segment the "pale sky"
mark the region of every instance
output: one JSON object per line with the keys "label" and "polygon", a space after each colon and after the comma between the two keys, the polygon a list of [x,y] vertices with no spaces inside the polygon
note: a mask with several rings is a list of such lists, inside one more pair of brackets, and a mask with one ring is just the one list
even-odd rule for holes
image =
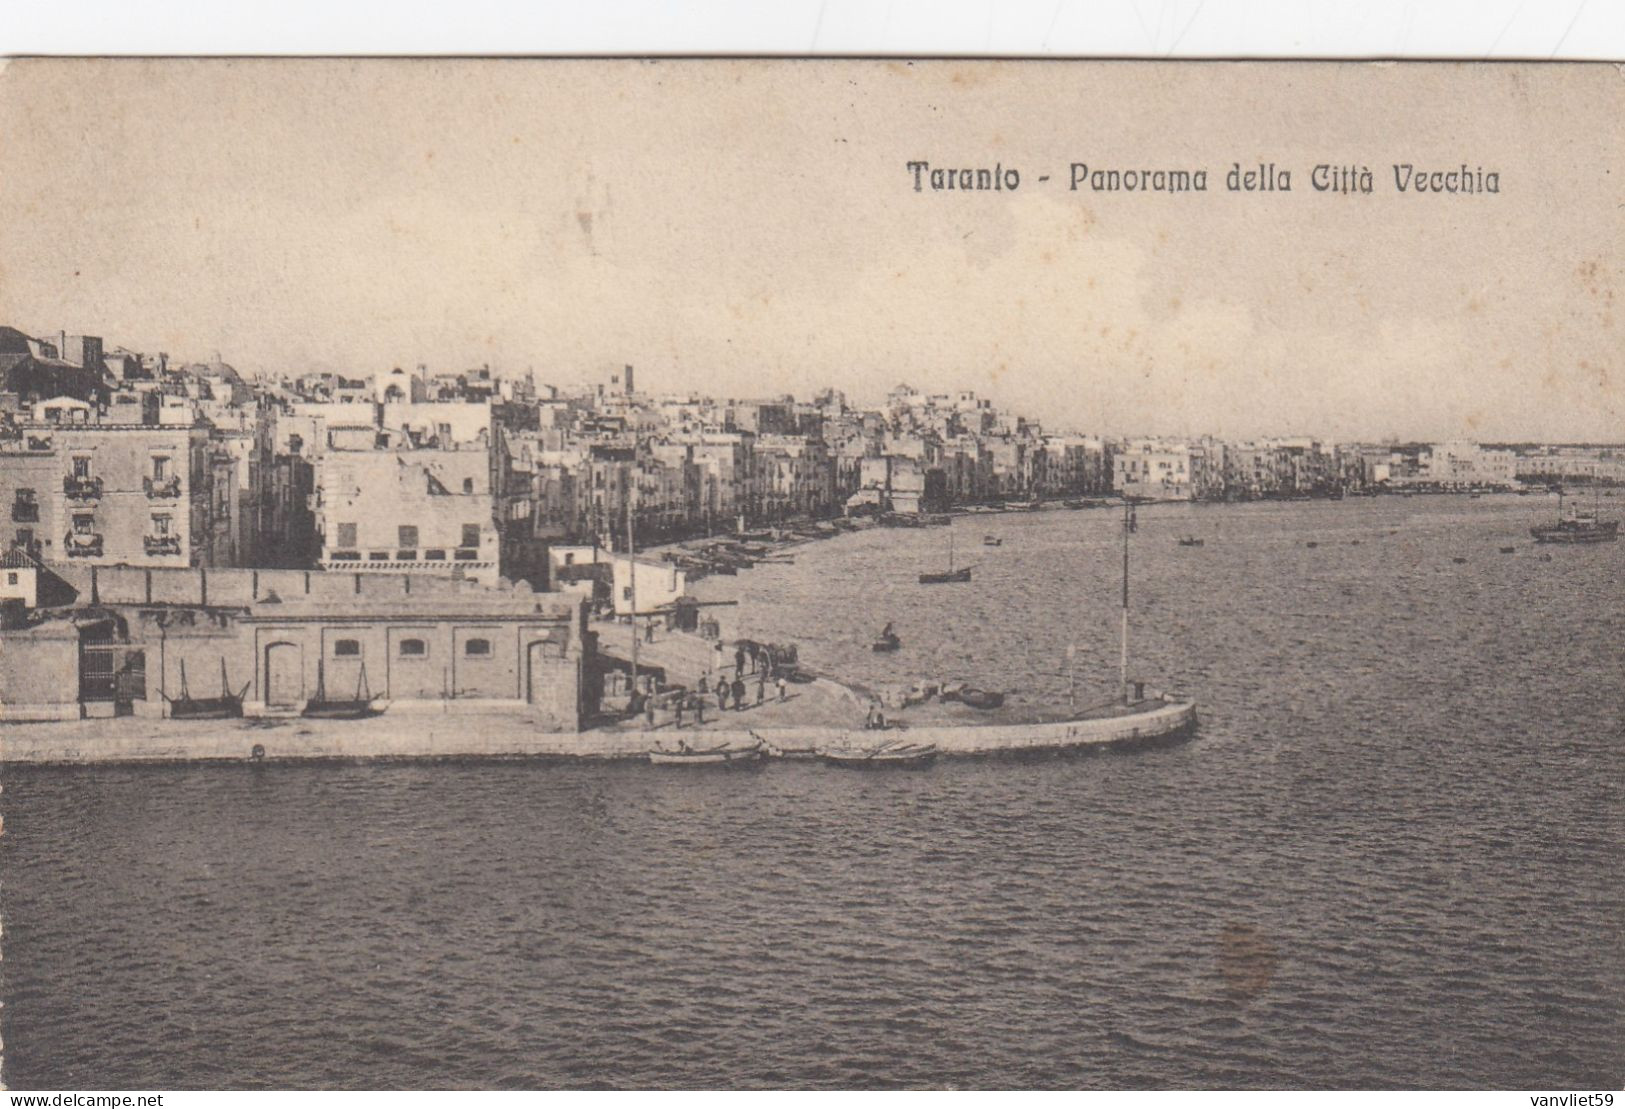
{"label": "pale sky", "polygon": [[[34,61],[11,61],[0,80],[0,321],[38,335],[64,330],[189,360],[220,354],[243,371],[367,373],[422,362],[439,371],[482,364],[568,386],[634,363],[642,389],[756,396],[834,386],[872,402],[900,380],[931,392],[972,388],[1051,427],[1107,433],[1317,434],[1338,438],[1625,440],[1625,336],[1613,298],[1625,285],[1625,76],[1611,66],[1133,63],[262,61]],[[1105,168],[1207,168],[1209,192],[1183,195],[1069,192],[1070,162]],[[1016,192],[916,194],[907,161],[1018,168]],[[1497,196],[1398,195],[1393,164],[1498,171]],[[1318,162],[1369,166],[1376,193],[1348,196],[1313,192],[1308,173]],[[1234,162],[1290,170],[1292,193],[1231,194],[1224,177]]]}

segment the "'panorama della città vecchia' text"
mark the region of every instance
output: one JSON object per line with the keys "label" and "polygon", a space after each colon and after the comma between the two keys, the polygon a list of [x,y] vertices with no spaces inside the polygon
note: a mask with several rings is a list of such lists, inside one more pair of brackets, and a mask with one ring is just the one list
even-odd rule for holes
{"label": "'panorama della citt\u00e0 vecchia' text", "polygon": [[[922,160],[905,162],[913,192],[1015,192],[1025,184],[1045,185],[1053,180],[1066,191],[1100,193],[1196,193],[1200,192],[1283,193],[1298,191],[1351,195],[1389,191],[1390,176],[1362,164],[1317,164],[1306,173],[1271,162],[1253,164],[1231,163],[1227,170],[1211,171],[1206,168],[1135,168],[1105,167],[1083,162],[1070,162],[1067,174],[1024,176],[1015,166],[945,167]],[[1403,194],[1496,196],[1500,191],[1500,172],[1479,165],[1431,166],[1408,163],[1391,163],[1391,191]]]}

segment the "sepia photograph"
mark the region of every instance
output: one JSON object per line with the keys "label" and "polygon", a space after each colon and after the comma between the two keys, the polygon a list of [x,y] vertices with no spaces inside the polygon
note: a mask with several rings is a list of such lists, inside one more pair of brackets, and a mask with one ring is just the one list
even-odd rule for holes
{"label": "sepia photograph", "polygon": [[0,74],[0,1079],[7,1090],[1535,1090],[1583,1098],[1625,1084],[1625,547],[1625,73],[1608,63],[802,58],[19,58]]}

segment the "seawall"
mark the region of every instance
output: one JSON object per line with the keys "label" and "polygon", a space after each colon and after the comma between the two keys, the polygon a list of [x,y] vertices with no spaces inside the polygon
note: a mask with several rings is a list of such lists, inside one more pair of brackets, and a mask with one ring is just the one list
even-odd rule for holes
{"label": "seawall", "polygon": [[186,721],[129,718],[0,725],[0,764],[91,764],[316,760],[551,759],[642,759],[654,745],[674,745],[679,735],[696,746],[744,747],[764,743],[769,753],[803,757],[823,748],[862,749],[886,740],[935,745],[944,756],[980,757],[1139,745],[1170,740],[1189,734],[1197,722],[1194,706],[1181,702],[1150,706],[1131,715],[1051,724],[995,726],[921,726],[879,733],[833,727],[711,729],[687,732],[606,729],[572,733],[538,731],[528,719],[504,714],[394,717],[387,714],[365,720],[316,720],[280,718]]}

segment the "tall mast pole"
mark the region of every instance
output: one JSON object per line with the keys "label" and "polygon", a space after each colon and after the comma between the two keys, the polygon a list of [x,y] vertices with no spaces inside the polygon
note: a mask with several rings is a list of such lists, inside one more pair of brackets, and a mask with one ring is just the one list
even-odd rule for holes
{"label": "tall mast pole", "polygon": [[629,472],[627,504],[628,597],[630,613],[629,620],[631,631],[631,691],[634,695],[637,689],[639,644],[638,640],[635,568],[634,514],[637,483],[637,467],[635,456]]}
{"label": "tall mast pole", "polygon": [[1123,525],[1123,560],[1120,665],[1120,694],[1124,703],[1128,703],[1128,645],[1129,623],[1129,535],[1131,519],[1131,506],[1129,501],[1125,498]]}

